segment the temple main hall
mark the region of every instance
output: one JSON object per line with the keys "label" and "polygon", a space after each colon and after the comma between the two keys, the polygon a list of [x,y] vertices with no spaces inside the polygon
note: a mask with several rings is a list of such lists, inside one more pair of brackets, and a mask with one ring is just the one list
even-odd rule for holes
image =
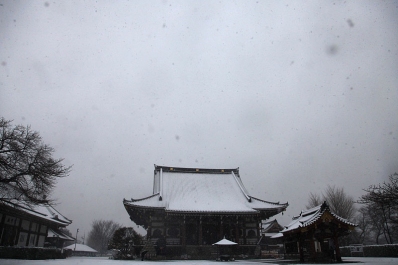
{"label": "temple main hall", "polygon": [[231,169],[216,169],[172,167],[155,165],[154,173],[153,192],[150,196],[139,199],[124,200],[123,203],[132,221],[136,224],[143,227],[147,230],[147,239],[162,250],[163,255],[173,257],[184,255],[194,258],[202,258],[215,251],[212,244],[224,238],[239,243],[233,252],[249,256],[255,256],[256,248],[261,235],[261,221],[269,218],[286,210],[288,203],[270,202],[251,196],[244,186],[240,175],[239,168]]}

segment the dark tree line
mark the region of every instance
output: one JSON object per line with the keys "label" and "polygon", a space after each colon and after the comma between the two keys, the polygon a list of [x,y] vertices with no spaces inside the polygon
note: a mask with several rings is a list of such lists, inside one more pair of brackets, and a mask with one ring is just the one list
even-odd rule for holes
{"label": "dark tree line", "polygon": [[120,259],[132,259],[139,254],[135,252],[134,246],[140,245],[143,237],[139,234],[131,227],[122,227],[115,231],[111,240],[108,245],[108,249],[110,250],[114,249],[119,251],[113,258]]}
{"label": "dark tree line", "polygon": [[53,158],[54,149],[43,143],[42,139],[38,132],[32,130],[30,126],[25,126],[19,125],[13,126],[10,121],[6,120],[2,117],[0,120],[0,200],[16,200],[34,204],[51,202],[49,196],[55,185],[58,178],[67,176],[70,171],[71,167],[65,167],[62,163],[64,159],[57,159]]}

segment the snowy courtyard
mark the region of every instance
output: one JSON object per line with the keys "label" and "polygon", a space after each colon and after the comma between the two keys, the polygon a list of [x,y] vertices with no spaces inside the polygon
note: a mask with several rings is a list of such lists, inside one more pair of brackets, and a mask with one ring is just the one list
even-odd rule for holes
{"label": "snowy courtyard", "polygon": [[[205,260],[179,261],[151,261],[129,260],[111,260],[105,257],[88,258],[84,257],[72,257],[67,259],[53,260],[10,260],[8,259],[0,260],[0,264],[5,265],[75,265],[112,265],[129,264],[133,263],[137,265],[152,263],[156,263],[160,264],[165,263],[169,264],[192,265],[201,264],[216,263],[220,263],[224,264],[224,262],[220,262]],[[356,262],[363,264],[375,265],[378,264],[394,264],[398,264],[398,258],[363,258],[357,257],[353,258],[349,258],[345,257],[343,260],[345,264]],[[255,264],[259,263],[266,264],[301,264],[284,261],[278,262],[275,260],[268,260],[260,259],[258,260],[244,260],[240,261],[228,262],[236,265],[251,264]]]}

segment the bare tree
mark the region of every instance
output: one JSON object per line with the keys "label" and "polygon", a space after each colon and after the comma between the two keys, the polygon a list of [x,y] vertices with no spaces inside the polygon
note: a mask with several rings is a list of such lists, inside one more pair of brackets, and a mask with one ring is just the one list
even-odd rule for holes
{"label": "bare tree", "polygon": [[63,159],[53,159],[54,148],[44,144],[38,132],[31,130],[30,126],[21,126],[23,125],[12,126],[10,121],[0,118],[0,200],[17,200],[35,204],[44,202],[49,203],[48,198],[55,185],[58,178],[67,176],[70,171],[71,167],[65,167],[62,163]]}
{"label": "bare tree", "polygon": [[361,208],[360,208],[357,215],[354,219],[354,222],[359,226],[352,233],[353,236],[356,243],[364,244],[365,242],[369,241],[370,237],[370,233],[372,229],[372,221],[369,215],[369,211],[368,207],[363,207]]}
{"label": "bare tree", "polygon": [[370,214],[375,221],[374,224],[375,228],[379,229],[380,224],[385,238],[386,242],[391,244],[395,242],[398,238],[398,173],[393,173],[395,174],[389,176],[389,181],[378,185],[373,185],[366,189],[365,188],[366,194],[359,199],[359,203],[366,204],[374,210]]}
{"label": "bare tree", "polygon": [[91,247],[95,249],[102,254],[106,253],[108,249],[108,244],[112,238],[114,234],[117,229],[121,228],[121,225],[111,220],[94,220],[92,224],[92,226],[91,230],[88,235],[87,244]]}
{"label": "bare tree", "polygon": [[352,220],[355,214],[356,210],[354,206],[354,198],[346,194],[343,188],[338,188],[334,186],[329,186],[329,184],[322,195],[311,193],[310,194],[307,207],[308,209],[319,205],[324,201],[327,201],[328,204],[332,212],[333,212],[341,217],[346,218],[344,219]]}
{"label": "bare tree", "polygon": [[325,191],[324,197],[329,204],[330,207],[333,212],[343,218],[350,220],[354,217],[356,210],[354,206],[354,201],[353,197],[346,194],[343,188],[337,188],[334,186],[330,186],[328,185]]}
{"label": "bare tree", "polygon": [[309,196],[308,203],[306,206],[308,210],[309,209],[315,207],[322,204],[324,200],[319,194],[313,193],[311,192]]}
{"label": "bare tree", "polygon": [[[384,235],[384,239],[386,239],[386,235],[385,229],[386,227],[384,221],[384,216],[382,212],[383,210],[379,208],[377,204],[369,204],[365,206],[367,209],[367,213],[371,222],[372,227],[371,228],[375,244],[379,244],[380,242],[380,238],[383,234]],[[385,240],[385,243],[389,241]]]}
{"label": "bare tree", "polygon": [[368,189],[363,189],[367,193],[360,198],[359,202],[365,204],[369,203],[388,204],[394,207],[398,207],[398,173],[395,173],[389,176],[389,182],[383,182],[383,184],[375,185],[370,186]]}

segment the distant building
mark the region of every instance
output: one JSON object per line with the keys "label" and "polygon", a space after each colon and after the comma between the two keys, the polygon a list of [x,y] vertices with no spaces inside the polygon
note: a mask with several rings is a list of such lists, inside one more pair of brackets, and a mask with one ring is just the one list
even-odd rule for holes
{"label": "distant building", "polygon": [[[268,240],[272,240],[272,236],[273,237],[280,233],[284,228],[282,225],[280,225],[276,219],[272,220],[263,220],[261,224],[261,235],[264,240],[264,243],[268,243],[267,239]],[[273,243],[276,241],[272,241],[269,243]]]}
{"label": "distant building", "polygon": [[339,237],[348,235],[355,227],[356,225],[337,215],[331,211],[326,201],[323,204],[308,210],[302,212],[297,216],[293,218],[292,222],[281,231],[285,245],[286,255],[298,255],[302,263],[306,258],[310,261],[318,261],[334,259],[341,262],[341,258],[338,241]]}
{"label": "distant building", "polygon": [[72,256],[97,256],[99,252],[86,245],[82,244],[71,244],[63,249],[70,252]]}
{"label": "distant building", "polygon": [[261,224],[261,236],[259,242],[260,247],[261,245],[261,258],[278,258],[283,256],[284,250],[283,245],[283,241],[281,237],[277,237],[280,232],[284,227],[280,225],[276,219],[272,220],[263,220]]}
{"label": "distant building", "polygon": [[72,223],[72,221],[68,219],[48,204],[32,205],[13,200],[9,201],[4,200],[0,200],[0,246],[36,247],[43,247],[47,241],[46,245],[61,248],[65,241],[70,241],[75,239],[59,231],[59,228],[63,228]]}
{"label": "distant building", "polygon": [[238,251],[245,255],[253,256],[260,237],[260,222],[285,210],[288,205],[266,201],[250,196],[243,184],[238,169],[175,168],[155,165],[154,176],[153,195],[140,199],[123,200],[123,202],[131,220],[147,229],[147,239],[152,241],[164,255],[185,255],[193,257],[207,256],[213,250],[212,244],[225,237],[230,240],[238,243]]}

